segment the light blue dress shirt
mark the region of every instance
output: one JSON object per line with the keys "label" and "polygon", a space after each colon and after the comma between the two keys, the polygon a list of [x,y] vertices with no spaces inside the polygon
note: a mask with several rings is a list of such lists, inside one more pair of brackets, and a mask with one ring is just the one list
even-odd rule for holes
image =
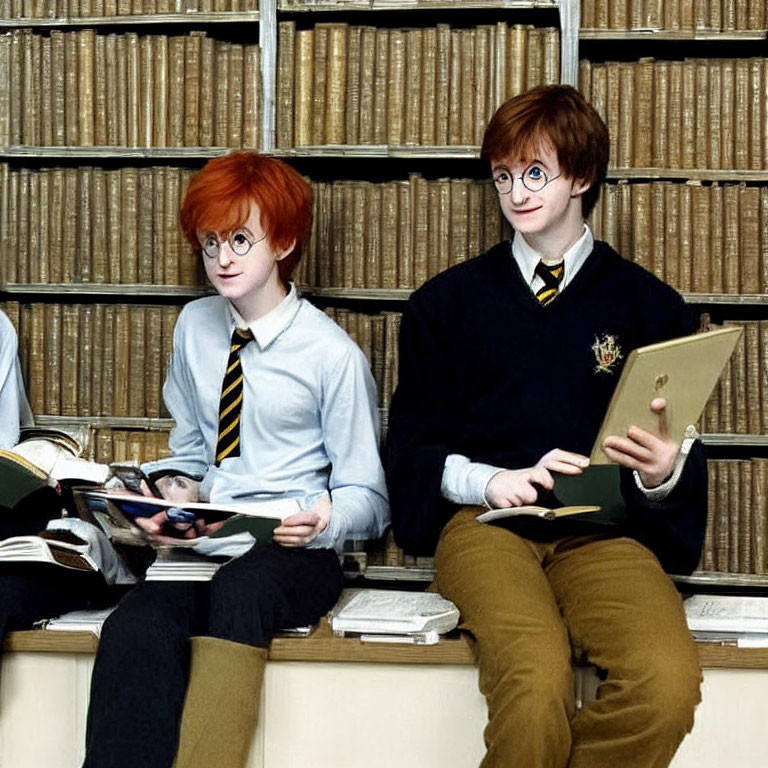
{"label": "light blue dress shirt", "polygon": [[5,314],[0,310],[0,448],[9,449],[18,443],[20,426],[32,424],[32,413],[26,396],[18,358],[18,342],[14,326]]}
{"label": "light blue dress shirt", "polygon": [[379,538],[390,520],[384,475],[378,451],[378,419],[375,384],[363,353],[339,326],[297,294],[293,284],[288,295],[275,309],[248,326],[255,338],[240,351],[244,383],[240,430],[241,456],[225,458],[218,467],[213,466],[217,435],[219,398],[233,330],[247,325],[224,297],[216,296],[195,300],[183,308],[175,328],[172,359],[163,391],[165,402],[176,423],[170,438],[171,457],[142,465],[146,473],[172,468],[203,478],[200,497],[215,502],[232,503],[294,497],[307,509],[325,490],[330,492],[333,510],[329,526],[308,546],[341,549],[346,539]]}

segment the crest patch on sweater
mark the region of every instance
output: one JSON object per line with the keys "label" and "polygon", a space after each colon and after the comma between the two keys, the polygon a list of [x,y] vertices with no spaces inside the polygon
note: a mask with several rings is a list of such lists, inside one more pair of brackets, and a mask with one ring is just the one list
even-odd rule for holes
{"label": "crest patch on sweater", "polygon": [[597,363],[595,370],[596,373],[611,373],[616,364],[623,356],[616,336],[610,334],[604,333],[601,338],[596,335],[592,347]]}

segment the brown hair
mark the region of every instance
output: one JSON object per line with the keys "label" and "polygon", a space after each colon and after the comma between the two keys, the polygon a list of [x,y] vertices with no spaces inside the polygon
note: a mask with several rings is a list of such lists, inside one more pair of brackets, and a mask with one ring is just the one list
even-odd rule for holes
{"label": "brown hair", "polygon": [[507,101],[499,107],[486,128],[482,146],[482,156],[492,163],[512,156],[525,162],[534,158],[539,148],[549,144],[555,149],[562,173],[570,179],[586,181],[590,187],[582,194],[582,214],[586,218],[596,203],[606,174],[609,149],[609,139],[607,127],[595,109],[587,102],[579,91],[567,84],[536,87]]}
{"label": "brown hair", "polygon": [[190,180],[181,209],[181,225],[187,239],[196,251],[200,250],[198,231],[210,231],[227,234],[243,225],[248,218],[253,202],[259,207],[261,224],[272,248],[279,252],[295,244],[290,253],[278,262],[278,269],[281,279],[288,280],[300,258],[302,242],[310,232],[312,194],[310,186],[296,170],[279,160],[253,152],[235,152],[211,160]]}

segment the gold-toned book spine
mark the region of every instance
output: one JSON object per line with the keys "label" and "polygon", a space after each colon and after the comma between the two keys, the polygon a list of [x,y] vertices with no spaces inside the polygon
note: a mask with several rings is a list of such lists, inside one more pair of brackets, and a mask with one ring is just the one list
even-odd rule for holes
{"label": "gold-toned book spine", "polygon": [[382,213],[381,234],[381,287],[388,289],[397,287],[397,258],[398,236],[399,202],[398,191],[394,181],[382,185],[382,198],[381,209]]}
{"label": "gold-toned book spine", "polygon": [[91,380],[91,391],[90,414],[96,416],[102,412],[102,389],[104,342],[104,312],[105,308],[103,304],[93,304],[92,322],[93,326],[92,335]]}
{"label": "gold-toned book spine", "polygon": [[158,255],[153,252],[153,211],[152,168],[144,167],[138,169],[137,186],[137,208],[136,237],[137,259],[137,282],[144,284],[158,283],[154,275],[155,264],[159,261]]}
{"label": "gold-toned book spine", "polygon": [[668,119],[668,168],[682,168],[682,145],[683,97],[682,93],[683,83],[682,61],[669,61],[669,96]]}
{"label": "gold-toned book spine", "polygon": [[78,323],[78,339],[79,347],[78,354],[79,358],[77,369],[77,414],[82,415],[91,415],[91,405],[93,377],[93,305],[84,304],[77,307]]}
{"label": "gold-toned book spine", "polygon": [[9,115],[9,143],[15,145],[22,144],[22,125],[23,121],[22,104],[23,75],[22,36],[22,30],[12,30],[10,34],[9,69],[10,75],[8,84],[9,92],[8,99],[9,105],[8,109]]}
{"label": "gold-toned book spine", "polygon": [[368,189],[371,185],[370,182],[353,182],[352,186],[351,217],[352,226],[349,240],[349,255],[352,268],[351,285],[355,288],[365,288],[365,267],[366,253],[365,246],[367,235],[368,220],[367,215],[367,205]]}
{"label": "gold-toned book spine", "polygon": [[167,113],[168,95],[168,40],[166,36],[157,35],[149,38],[152,52],[153,84],[153,97],[151,101],[152,111],[152,128],[151,145],[160,148],[167,146],[167,129],[168,117]]}
{"label": "gold-toned book spine", "polygon": [[768,121],[768,106],[762,99],[761,91],[763,71],[766,59],[750,58],[748,62],[748,91],[751,95],[748,99],[749,114],[747,167],[753,170],[758,170],[764,167],[763,163],[764,149],[762,143],[765,126]]}
{"label": "gold-toned book spine", "polygon": [[200,108],[199,141],[201,147],[212,147],[214,142],[214,123],[217,116],[215,92],[216,85],[215,76],[215,41],[211,38],[205,37],[201,40],[200,63]]}
{"label": "gold-toned book spine", "polygon": [[[53,111],[51,82],[52,78],[52,45],[49,37],[43,37],[41,41],[41,68],[39,72],[40,82],[40,144],[44,146],[53,146],[53,123],[52,119]],[[2,82],[4,75],[7,76],[7,68],[5,73],[0,73],[0,109],[4,108],[2,102],[4,98]],[[7,65],[2,60],[2,36],[0,36],[0,68]],[[2,125],[3,117],[0,117],[0,146],[2,141],[3,130]],[[7,98],[7,89],[4,94]]]}
{"label": "gold-toned book spine", "polygon": [[633,112],[634,118],[633,133],[632,164],[639,167],[647,167],[652,165],[652,142],[648,138],[653,136],[653,99],[654,63],[653,59],[645,57],[640,59],[634,67],[634,85]]}
{"label": "gold-toned book spine", "polygon": [[634,65],[621,62],[619,66],[619,96],[620,100],[618,121],[617,150],[617,163],[620,168],[627,168],[633,165],[634,134],[633,115],[633,106],[635,98],[634,91]]}
{"label": "gold-toned book spine", "polygon": [[229,71],[229,112],[227,146],[235,148],[242,148],[243,102],[243,46],[233,44],[230,48]]}
{"label": "gold-toned book spine", "polygon": [[[171,360],[173,347],[173,337],[175,325],[181,308],[172,306],[164,306],[162,309],[162,336],[161,377],[164,382],[166,379]],[[165,417],[169,415],[163,403],[161,417]]]}
{"label": "gold-toned book spine", "polygon": [[121,198],[122,210],[121,233],[121,283],[135,284],[139,282],[137,244],[138,246],[137,227],[138,199],[138,169],[134,167],[126,167],[121,170]]}
{"label": "gold-toned book spine", "polygon": [[178,214],[180,207],[180,172],[178,168],[168,167],[165,172],[164,223],[164,233],[165,243],[163,272],[165,285],[180,285],[180,269],[179,258],[181,247],[181,235]]}
{"label": "gold-toned book spine", "polygon": [[709,0],[693,0],[693,25],[694,29],[699,30],[707,29],[709,22]]}
{"label": "gold-toned book spine", "polygon": [[450,183],[450,233],[451,251],[449,255],[450,264],[454,264],[466,260],[468,244],[468,200],[467,179],[452,179]]}
{"label": "gold-toned book spine", "polygon": [[61,413],[65,416],[78,416],[78,374],[80,362],[79,323],[79,306],[64,304],[62,308],[62,319],[61,392]]}
{"label": "gold-toned book spine", "polygon": [[299,30],[296,34],[296,45],[294,71],[295,111],[294,136],[294,145],[299,146],[312,145],[313,116],[314,60],[314,30]]}
{"label": "gold-toned book spine", "polygon": [[448,24],[438,24],[436,30],[436,49],[435,112],[434,144],[439,146],[448,145],[448,132],[451,92],[451,30]]}
{"label": "gold-toned book spine", "polygon": [[93,67],[95,55],[95,32],[90,29],[84,29],[74,33],[76,37],[78,55],[77,59],[78,105],[78,129],[79,145],[84,146],[94,146],[94,74]]}
{"label": "gold-toned book spine", "polygon": [[714,525],[715,517],[715,512],[717,501],[717,489],[716,485],[717,479],[716,465],[710,461],[707,468],[708,469],[707,476],[708,481],[707,490],[707,512],[704,541],[701,560],[697,570],[710,571],[715,571]]}
{"label": "gold-toned book spine", "polygon": [[261,105],[262,91],[261,65],[261,51],[258,45],[253,44],[244,46],[243,93],[243,136],[242,143],[243,147],[258,150],[262,148],[261,121],[262,109]]}
{"label": "gold-toned book spine", "polygon": [[665,227],[664,248],[665,280],[676,289],[680,290],[680,273],[679,269],[680,255],[680,184],[672,183],[664,186]]}
{"label": "gold-toned book spine", "polygon": [[735,145],[734,156],[735,167],[739,169],[749,169],[750,138],[749,133],[750,122],[748,105],[751,98],[749,74],[749,61],[745,59],[737,59],[734,63],[736,84],[735,101],[735,115],[734,138]]}
{"label": "gold-toned book spine", "polygon": [[121,176],[119,170],[106,171],[107,204],[108,250],[109,278],[108,282],[117,284],[125,281],[121,278],[122,250],[122,241],[121,234],[122,212]]}
{"label": "gold-toned book spine", "polygon": [[475,105],[475,91],[479,86],[475,79],[474,61],[475,57],[476,29],[472,29],[458,30],[459,41],[460,73],[458,96],[459,100],[459,129],[458,144],[469,145],[475,143],[474,129],[475,125],[474,109]]}
{"label": "gold-toned book spine", "polygon": [[365,145],[373,143],[374,123],[374,86],[376,66],[376,28],[368,26],[361,28],[359,72],[359,111],[358,144]]}
{"label": "gold-toned book spine", "polygon": [[390,30],[389,39],[390,48],[389,59],[386,130],[386,144],[397,146],[404,144],[404,128],[406,77],[406,42],[405,33],[398,29]]}
{"label": "gold-toned book spine", "polygon": [[361,96],[360,89],[361,73],[360,66],[361,56],[362,26],[348,27],[346,79],[346,89],[344,101],[344,134],[346,143],[354,145],[360,144],[360,104]]}
{"label": "gold-toned book spine", "polygon": [[[670,97],[669,88],[669,63],[665,61],[656,61],[653,67],[653,98],[650,115],[652,128],[651,135],[651,150],[650,165],[661,168],[668,167],[669,160],[668,145],[669,130],[668,123],[668,110]],[[648,142],[648,135],[643,139]]]}
{"label": "gold-toned book spine", "polygon": [[407,145],[416,145],[420,143],[421,131],[421,107],[423,99],[423,65],[426,61],[424,55],[424,42],[423,29],[413,29],[405,31],[405,68],[406,72],[404,102],[404,119],[403,142]]}
{"label": "gold-toned book spine", "polygon": [[26,383],[29,403],[34,414],[44,413],[45,405],[46,379],[45,348],[45,306],[41,302],[30,305],[29,311],[22,322],[23,336],[28,346],[27,360],[28,372]]}
{"label": "gold-toned book spine", "polygon": [[200,84],[200,57],[203,37],[205,37],[205,33],[192,31],[184,40],[185,49],[184,72],[184,146],[191,147],[199,146]]}
{"label": "gold-toned book spine", "polygon": [[69,146],[78,145],[79,141],[78,127],[79,123],[77,66],[78,58],[78,42],[77,33],[69,32],[64,34],[64,73],[65,127],[65,143]]}
{"label": "gold-toned book spine", "polygon": [[314,33],[313,60],[312,118],[312,145],[322,145],[326,143],[326,116],[327,100],[326,87],[327,79],[329,24],[315,24]]}
{"label": "gold-toned book spine", "polygon": [[166,253],[164,225],[165,166],[156,166],[151,169],[152,173],[151,190],[152,197],[151,204],[152,226],[152,253],[154,260],[152,275],[155,284],[166,284],[165,271],[165,262],[168,257]]}
{"label": "gold-toned book spine", "polygon": [[372,184],[367,191],[367,212],[365,250],[366,255],[364,285],[368,288],[381,287],[382,243],[382,235],[381,231],[382,221],[382,188],[380,184]]}
{"label": "gold-toned book spine", "polygon": [[734,61],[730,59],[722,59],[720,63],[722,88],[721,93],[721,168],[735,168],[735,113],[737,108],[735,99],[736,87]]}
{"label": "gold-toned book spine", "polygon": [[12,87],[11,58],[11,37],[10,33],[0,34],[0,146],[7,146],[11,144],[11,112],[10,95]]}
{"label": "gold-toned book spine", "polygon": [[753,569],[754,573],[763,574],[768,573],[768,537],[766,533],[768,526],[768,459],[755,457],[752,461],[752,507],[754,511],[751,541]]}
{"label": "gold-toned book spine", "polygon": [[437,85],[437,28],[427,28],[422,31],[422,58],[420,68],[420,88],[421,98],[418,106],[420,110],[419,121],[419,132],[417,142],[423,146],[435,146],[435,120],[436,106],[435,102]]}
{"label": "gold-toned book spine", "polygon": [[758,321],[744,321],[745,377],[745,388],[740,396],[745,400],[746,418],[746,432],[750,434],[760,434],[762,423],[761,413],[762,407],[762,401],[760,397],[760,326]]}
{"label": "gold-toned book spine", "polygon": [[451,265],[453,249],[451,239],[451,222],[450,218],[451,202],[451,186],[449,180],[439,180],[435,182],[438,192],[438,217],[437,226],[431,235],[436,237],[438,249],[438,271],[442,271]]}
{"label": "gold-toned book spine", "polygon": [[505,22],[497,22],[495,30],[490,70],[493,81],[492,97],[490,106],[492,114],[505,100],[508,89],[507,80],[507,51],[509,44],[509,28]]}
{"label": "gold-toned book spine", "polygon": [[145,321],[146,325],[145,332],[146,336],[144,365],[145,371],[145,400],[144,407],[146,416],[156,418],[160,416],[161,408],[161,392],[163,381],[161,374],[162,368],[162,308],[158,306],[148,306],[145,310],[146,314]]}
{"label": "gold-toned book spine", "polygon": [[78,172],[76,168],[64,168],[64,201],[65,211],[63,216],[62,259],[62,281],[66,283],[76,282],[78,273],[77,264],[77,223],[75,218],[67,214],[66,209],[72,200],[78,200]]}
{"label": "gold-toned book spine", "polygon": [[114,389],[115,321],[116,305],[106,305],[104,309],[104,319],[103,342],[101,360],[101,410],[98,415],[113,415]]}
{"label": "gold-toned book spine", "polygon": [[124,305],[115,305],[113,351],[114,361],[112,397],[112,414],[116,416],[130,416],[129,407],[131,330],[130,315],[131,307]]}
{"label": "gold-toned book spine", "polygon": [[540,28],[529,26],[527,32],[527,52],[526,71],[525,88],[528,89],[542,84],[544,80],[543,76],[544,68],[544,30]]}
{"label": "gold-toned book spine", "polygon": [[761,267],[760,262],[760,243],[754,233],[760,232],[760,188],[745,185],[740,187],[739,202],[741,238],[740,271],[739,287],[741,293],[759,293],[761,289],[760,280]]}
{"label": "gold-toned book spine", "polygon": [[76,268],[75,273],[77,282],[91,282],[91,205],[92,201],[91,168],[84,167],[77,170],[78,209],[76,223],[76,251],[75,260]]}
{"label": "gold-toned book spine", "polygon": [[27,235],[27,280],[31,283],[41,283],[40,222],[39,198],[40,194],[39,183],[39,172],[32,171],[28,176]]}
{"label": "gold-toned book spine", "polygon": [[[166,137],[168,147],[180,147],[184,145],[184,96],[185,40],[183,36],[168,37],[168,100]],[[223,124],[226,130],[227,114],[226,110],[216,110],[216,126]],[[219,79],[217,88],[226,90],[227,79]],[[218,146],[226,146],[223,142]],[[219,107],[224,105],[215,105]]]}
{"label": "gold-toned book spine", "polygon": [[376,51],[374,83],[373,118],[373,144],[387,144],[388,116],[388,92],[390,57],[390,51],[389,30],[385,28],[376,28]]}
{"label": "gold-toned book spine", "polygon": [[390,312],[384,312],[385,345],[384,352],[384,375],[382,399],[382,407],[389,409],[393,392],[398,380],[398,354],[397,345],[400,323],[400,313]]}
{"label": "gold-toned book spine", "polygon": [[709,149],[711,141],[709,133],[709,110],[708,99],[709,89],[708,78],[709,62],[704,59],[696,59],[694,63],[695,71],[695,88],[694,113],[695,129],[694,156],[695,168],[708,168],[709,154]]}
{"label": "gold-toned book spine", "polygon": [[696,94],[695,90],[696,80],[696,66],[694,60],[688,59],[682,63],[682,82],[681,147],[681,167],[686,168],[694,168],[696,160]]}
{"label": "gold-toned book spine", "polygon": [[736,294],[740,292],[739,282],[740,278],[739,271],[740,253],[742,245],[742,231],[739,210],[739,185],[729,184],[724,187],[723,196],[724,215],[723,220],[723,291],[728,294]]}
{"label": "gold-toned book spine", "polygon": [[680,189],[680,207],[679,211],[680,221],[679,274],[679,291],[692,291],[692,285],[692,188],[690,183],[684,183]]}
{"label": "gold-toned book spine", "polygon": [[327,68],[325,88],[326,111],[325,138],[325,144],[347,144],[345,127],[346,119],[345,113],[346,103],[348,56],[348,24],[329,24],[328,33]]}
{"label": "gold-toned book spine", "polygon": [[128,410],[127,415],[137,417],[145,417],[145,382],[147,373],[145,316],[146,308],[142,306],[130,306],[129,311],[129,334],[128,345],[129,349],[128,362]]}
{"label": "gold-toned book spine", "polygon": [[462,99],[461,80],[462,71],[461,48],[461,30],[451,29],[450,34],[449,76],[447,140],[448,145],[461,144],[461,103]]}
{"label": "gold-toned book spine", "polygon": [[22,138],[23,143],[27,145],[34,145],[38,144],[39,113],[37,99],[39,89],[35,75],[40,70],[35,68],[35,50],[39,51],[39,36],[32,33],[32,30],[22,30],[22,56],[23,76],[21,82],[21,95],[23,107]]}
{"label": "gold-toned book spine", "polygon": [[94,133],[93,137],[94,145],[101,147],[108,145],[108,131],[107,127],[108,119],[108,112],[112,105],[108,102],[107,87],[107,37],[103,35],[96,35],[94,41],[93,79],[94,83],[93,103],[94,117]]}
{"label": "gold-toned book spine", "polygon": [[62,168],[55,168],[50,171],[48,215],[49,268],[50,282],[57,283],[62,282],[63,252],[62,248],[65,204],[64,191],[64,172]]}
{"label": "gold-toned book spine", "polygon": [[139,39],[136,33],[125,33],[126,58],[127,94],[126,135],[126,146],[135,147],[139,146],[140,100],[140,90],[141,86],[139,64]]}
{"label": "gold-toned book spine", "polygon": [[61,365],[62,343],[62,305],[55,303],[44,304],[45,328],[44,349],[43,353],[47,375],[42,412],[53,415],[61,414],[61,393],[62,371]]}
{"label": "gold-toned book spine", "polygon": [[709,90],[708,113],[707,122],[709,135],[708,168],[718,169],[722,167],[721,160],[721,115],[722,70],[718,62],[710,62],[708,67],[709,83]]}
{"label": "gold-toned book spine", "polygon": [[610,140],[609,155],[609,167],[619,167],[618,153],[619,133],[619,115],[621,108],[621,101],[618,63],[610,62],[604,65],[606,69],[606,124],[608,128]]}
{"label": "gold-toned book spine", "polygon": [[665,199],[665,189],[668,183],[662,182],[650,183],[651,228],[650,239],[649,268],[651,272],[663,282],[666,278],[665,249],[665,222],[666,218]]}
{"label": "gold-toned book spine", "polygon": [[652,267],[650,261],[651,235],[649,224],[652,220],[652,215],[650,199],[650,185],[645,183],[631,185],[633,206],[632,229],[632,245],[631,256],[632,260],[650,271]]}
{"label": "gold-toned book spine", "polygon": [[692,201],[692,267],[691,271],[693,291],[699,293],[707,293],[711,291],[710,268],[709,241],[710,231],[709,188],[703,186],[699,183],[692,183],[691,187]]}
{"label": "gold-toned book spine", "polygon": [[294,146],[294,69],[296,33],[295,21],[281,21],[278,26],[277,70],[276,141],[277,148],[288,148]]}
{"label": "gold-toned book spine", "polygon": [[470,144],[481,145],[485,128],[491,116],[489,112],[490,94],[490,74],[492,65],[490,61],[491,49],[491,36],[492,28],[485,26],[479,26],[475,29],[474,72],[474,90],[473,121],[470,137]]}
{"label": "gold-toned book spine", "polygon": [[405,289],[412,287],[414,274],[412,229],[411,222],[410,193],[408,182],[404,181],[395,182],[398,198],[398,223],[397,280],[397,287]]}
{"label": "gold-toned book spine", "polygon": [[95,283],[106,283],[109,279],[109,260],[112,256],[107,249],[107,198],[106,179],[102,168],[94,168],[92,172],[91,185],[92,200],[91,205],[91,279]]}
{"label": "gold-toned book spine", "polygon": [[677,31],[681,29],[681,22],[682,24],[680,6],[681,0],[665,0],[664,7],[664,29],[672,31]]}
{"label": "gold-toned book spine", "polygon": [[723,187],[715,183],[709,188],[709,221],[710,225],[709,238],[710,284],[710,292],[719,294],[724,292],[723,238],[724,213],[723,208]]}

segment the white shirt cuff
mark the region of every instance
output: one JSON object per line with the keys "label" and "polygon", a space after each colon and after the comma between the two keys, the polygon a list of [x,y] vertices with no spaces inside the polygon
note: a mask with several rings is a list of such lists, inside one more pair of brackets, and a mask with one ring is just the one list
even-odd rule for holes
{"label": "white shirt cuff", "polygon": [[633,470],[635,482],[639,490],[651,501],[661,501],[676,487],[684,468],[686,460],[696,437],[686,437],[682,442],[680,450],[676,459],[673,471],[669,478],[659,485],[653,488],[646,488],[643,484],[638,472]]}
{"label": "white shirt cuff", "polygon": [[476,462],[471,462],[467,457],[457,454],[450,454],[445,461],[441,484],[441,493],[444,498],[456,504],[465,505],[480,505],[489,506],[485,497],[485,490],[492,477],[505,470],[494,466]]}

